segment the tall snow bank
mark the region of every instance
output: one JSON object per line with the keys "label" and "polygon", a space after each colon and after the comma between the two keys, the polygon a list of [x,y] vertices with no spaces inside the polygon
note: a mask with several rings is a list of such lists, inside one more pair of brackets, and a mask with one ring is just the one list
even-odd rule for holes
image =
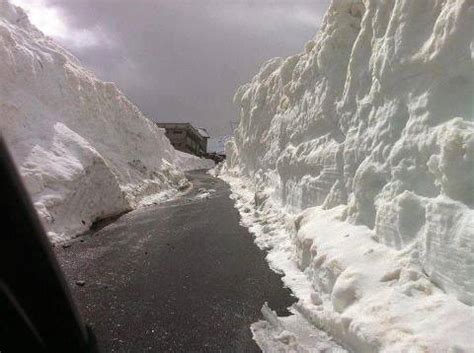
{"label": "tall snow bank", "polygon": [[83,68],[73,56],[57,45],[31,25],[24,11],[5,0],[0,0],[0,130],[7,141],[41,217],[51,235],[55,235],[57,239],[86,230],[95,220],[120,213],[135,207],[143,196],[176,187],[185,180],[181,172],[174,167],[175,152],[161,129],[142,115],[138,110],[113,84],[100,81],[90,72]]}
{"label": "tall snow bank", "polygon": [[[240,123],[233,140],[227,144],[227,163],[230,173],[245,179],[255,193],[254,199],[240,195],[240,204],[256,207],[256,214],[271,223],[277,208],[283,209],[292,224],[288,229],[296,249],[299,268],[305,272],[317,296],[317,305],[309,304],[312,320],[325,328],[350,347],[364,351],[401,351],[412,345],[419,351],[428,347],[428,351],[474,351],[474,344],[469,331],[473,319],[474,289],[474,144],[473,103],[474,81],[473,41],[474,3],[470,0],[402,0],[386,1],[332,0],[321,29],[313,41],[308,42],[303,53],[285,59],[277,58],[266,62],[251,82],[241,87],[236,94],[235,101],[240,107]],[[262,227],[255,232],[272,234],[271,227]]]}

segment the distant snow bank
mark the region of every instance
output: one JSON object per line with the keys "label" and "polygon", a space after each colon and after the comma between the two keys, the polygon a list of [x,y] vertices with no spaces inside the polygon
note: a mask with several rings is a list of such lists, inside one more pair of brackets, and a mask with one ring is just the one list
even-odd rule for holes
{"label": "distant snow bank", "polygon": [[234,196],[244,221],[256,235],[257,244],[270,249],[269,262],[287,274],[286,283],[300,296],[299,311],[313,323],[333,335],[339,342],[356,351],[373,352],[429,351],[434,352],[474,352],[474,340],[471,330],[474,317],[474,137],[473,110],[474,74],[473,47],[474,2],[467,0],[404,0],[384,1],[332,0],[321,29],[313,41],[308,42],[303,53],[286,59],[277,58],[266,62],[252,81],[239,89],[235,96],[241,119],[233,141],[226,143],[227,169],[222,176],[233,185]]}
{"label": "distant snow bank", "polygon": [[53,240],[60,240],[86,230],[95,220],[117,214],[135,208],[143,197],[180,187],[187,182],[183,174],[174,164],[177,157],[164,132],[143,116],[140,112],[113,84],[100,81],[93,74],[82,67],[74,57],[32,26],[23,10],[13,6],[6,0],[0,0],[0,129],[10,148],[39,213]]}
{"label": "distant snow bank", "polygon": [[197,170],[211,169],[211,168],[215,167],[215,162],[210,159],[201,158],[181,151],[176,151],[177,159],[176,157],[175,163],[177,167],[184,171]]}

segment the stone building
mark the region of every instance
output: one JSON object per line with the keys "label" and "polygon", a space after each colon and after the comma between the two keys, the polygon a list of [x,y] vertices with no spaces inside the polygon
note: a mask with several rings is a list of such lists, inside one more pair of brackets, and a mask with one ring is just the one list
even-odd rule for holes
{"label": "stone building", "polygon": [[209,135],[205,129],[193,127],[190,123],[157,123],[157,126],[165,129],[166,135],[175,149],[201,157],[205,156],[207,153],[207,144],[209,137]]}

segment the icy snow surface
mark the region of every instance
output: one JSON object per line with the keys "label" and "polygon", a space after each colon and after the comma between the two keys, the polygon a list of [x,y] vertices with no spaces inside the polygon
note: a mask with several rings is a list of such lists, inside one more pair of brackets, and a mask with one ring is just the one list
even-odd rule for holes
{"label": "icy snow surface", "polygon": [[136,207],[142,198],[157,193],[161,195],[181,187],[187,182],[182,172],[173,164],[177,157],[164,132],[142,115],[134,105],[111,83],[102,82],[81,66],[77,59],[46,37],[30,24],[26,15],[21,9],[13,6],[6,0],[0,0],[0,130],[7,142],[42,219],[53,240],[60,240],[86,230],[95,220],[120,213]]}
{"label": "icy snow surface", "polygon": [[268,259],[271,266],[285,274],[284,281],[301,300],[293,308],[315,326],[324,330],[345,347],[358,352],[474,352],[474,210],[474,141],[473,106],[474,78],[474,2],[470,0],[403,0],[385,1],[333,0],[317,36],[305,45],[304,52],[286,59],[276,58],[266,62],[252,81],[239,89],[234,99],[240,108],[240,123],[233,140],[226,144],[227,164],[220,175],[230,183],[243,222],[255,234],[258,245],[269,250]]}

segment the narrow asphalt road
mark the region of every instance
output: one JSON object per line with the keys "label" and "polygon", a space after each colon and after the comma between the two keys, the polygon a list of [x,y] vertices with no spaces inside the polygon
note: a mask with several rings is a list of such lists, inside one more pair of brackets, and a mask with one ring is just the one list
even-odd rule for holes
{"label": "narrow asphalt road", "polygon": [[[55,248],[58,257],[84,320],[93,328],[102,352],[260,352],[251,337],[250,324],[262,318],[260,310],[265,301],[280,314],[285,314],[287,308],[294,300],[283,286],[279,276],[270,270],[264,258],[265,254],[257,248],[246,228],[239,225],[239,216],[229,197],[230,191],[225,183],[202,172],[193,172],[188,175],[195,186],[192,191],[176,200],[134,211],[125,215],[101,229]],[[199,197],[201,188],[216,190],[207,198]]]}

